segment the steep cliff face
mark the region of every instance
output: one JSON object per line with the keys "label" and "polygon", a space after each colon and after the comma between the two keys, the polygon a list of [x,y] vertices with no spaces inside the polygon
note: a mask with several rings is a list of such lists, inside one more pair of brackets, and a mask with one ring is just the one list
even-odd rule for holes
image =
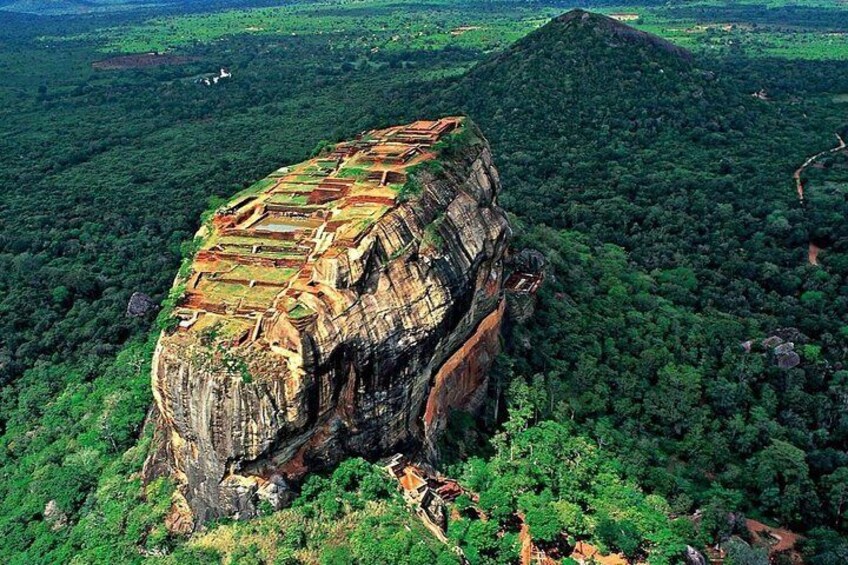
{"label": "steep cliff face", "polygon": [[286,482],[352,454],[378,456],[400,448],[432,444],[451,409],[472,406],[479,401],[489,365],[497,350],[502,304],[502,261],[510,228],[496,200],[500,182],[487,144],[473,125],[458,117],[369,132],[319,158],[279,171],[218,211],[201,233],[202,243],[189,273],[176,282],[185,291],[175,312],[176,328],[163,333],[155,354],[152,382],[157,411],[156,449],[145,466],[146,477],[173,475],[180,487],[172,528],[186,529],[218,516],[251,516],[262,498],[276,506],[283,503]]}

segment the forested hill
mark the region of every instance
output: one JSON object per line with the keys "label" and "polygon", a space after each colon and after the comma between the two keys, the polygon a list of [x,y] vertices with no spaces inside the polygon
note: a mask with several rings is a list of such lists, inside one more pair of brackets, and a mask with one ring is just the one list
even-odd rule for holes
{"label": "forested hill", "polygon": [[[565,13],[554,19],[534,33],[532,33],[518,41],[505,51],[481,63],[471,75],[479,73],[480,69],[500,65],[503,61],[513,59],[521,54],[540,55],[544,52],[549,56],[567,49],[563,42],[571,43],[573,47],[581,47],[590,35],[611,47],[636,49],[640,57],[653,60],[659,56],[661,51],[672,54],[685,61],[692,61],[692,55],[689,51],[662,38],[636,29],[608,16],[579,9],[575,9]],[[604,60],[597,60],[593,63],[604,64]]]}
{"label": "forested hill", "polygon": [[[544,288],[536,317],[509,340],[514,373],[525,376],[539,396],[537,419],[576,418],[584,432],[619,454],[642,484],[667,497],[679,513],[717,507],[772,519],[804,530],[822,524],[843,529],[841,502],[846,480],[848,421],[840,400],[845,390],[845,261],[834,245],[818,269],[807,264],[808,220],[794,190],[791,173],[807,156],[831,145],[841,119],[815,103],[828,78],[808,68],[804,80],[764,100],[751,94],[773,78],[756,72],[744,75],[718,60],[695,56],[602,16],[576,11],[556,19],[439,91],[420,92],[425,107],[472,115],[491,140],[504,184],[502,202],[524,225],[518,240],[547,254],[555,275]],[[775,354],[759,340],[778,334],[793,342],[801,364],[779,369]],[[704,536],[726,535],[725,526],[717,525]],[[751,354],[741,345],[755,339]]]}
{"label": "forested hill", "polygon": [[[528,222],[573,228],[624,247],[638,264],[648,270],[682,269],[704,283],[676,291],[681,304],[735,313],[757,313],[772,316],[770,323],[798,325],[811,334],[838,331],[842,324],[833,309],[824,317],[802,311],[797,300],[811,271],[804,267],[808,226],[793,188],[791,174],[807,155],[830,145],[840,119],[794,99],[762,101],[752,96],[754,78],[737,76],[710,60],[689,60],[686,52],[654,38],[599,15],[573,11],[530,34],[506,52],[481,63],[459,81],[427,96],[424,105],[475,116],[492,140],[505,181],[504,203]],[[834,293],[838,279],[825,282]]]}

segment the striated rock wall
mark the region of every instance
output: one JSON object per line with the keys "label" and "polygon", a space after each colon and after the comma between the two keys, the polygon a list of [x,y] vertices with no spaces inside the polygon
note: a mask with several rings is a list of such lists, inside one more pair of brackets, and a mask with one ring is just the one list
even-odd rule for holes
{"label": "striated rock wall", "polygon": [[[489,368],[500,350],[500,330],[505,310],[505,300],[502,300],[498,307],[481,321],[475,331],[439,368],[432,382],[423,417],[426,439],[431,440],[436,439],[445,426],[451,410],[473,410],[480,406],[484,398]],[[435,446],[430,442],[427,447],[430,451],[431,457],[435,457]]]}
{"label": "striated rock wall", "polygon": [[[355,454],[373,458],[408,446],[432,445],[450,409],[473,405],[486,381],[486,372],[496,352],[502,309],[503,256],[510,231],[505,217],[496,200],[500,185],[487,143],[471,123],[460,122],[468,130],[461,143],[439,153],[437,146],[422,159],[439,161],[440,166],[409,169],[421,193],[389,209],[366,232],[340,252],[314,253],[289,289],[302,285],[296,305],[257,314],[248,338],[222,340],[223,324],[231,322],[222,313],[213,330],[164,332],[156,350],[152,379],[157,415],[155,450],[146,463],[145,478],[171,474],[179,483],[178,516],[169,518],[183,530],[220,516],[251,517],[262,498],[277,507],[285,502],[287,481]],[[198,324],[198,310],[186,310],[180,328]]]}

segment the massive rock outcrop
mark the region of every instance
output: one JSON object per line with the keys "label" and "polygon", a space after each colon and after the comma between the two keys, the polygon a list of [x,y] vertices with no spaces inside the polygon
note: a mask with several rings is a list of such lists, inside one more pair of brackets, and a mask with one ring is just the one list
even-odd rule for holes
{"label": "massive rock outcrop", "polygon": [[172,329],[164,331],[156,350],[152,379],[157,414],[155,446],[145,468],[146,479],[167,474],[177,479],[179,493],[169,525],[186,530],[216,516],[251,516],[262,499],[278,507],[285,502],[286,482],[352,454],[376,457],[398,449],[420,447],[432,455],[434,442],[451,409],[473,407],[484,395],[487,370],[497,350],[502,307],[503,257],[510,229],[496,200],[500,184],[487,143],[471,123],[457,117],[370,132],[333,148],[330,153],[294,167],[284,167],[216,212],[199,234],[200,250],[174,286],[180,295]]}

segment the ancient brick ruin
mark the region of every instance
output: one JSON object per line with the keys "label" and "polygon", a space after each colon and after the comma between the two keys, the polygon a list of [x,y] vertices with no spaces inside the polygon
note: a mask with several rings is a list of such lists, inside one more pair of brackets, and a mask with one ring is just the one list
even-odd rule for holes
{"label": "ancient brick ruin", "polygon": [[[445,118],[375,131],[339,145],[330,153],[291,167],[283,167],[233,201],[214,215],[208,236],[196,256],[186,287],[186,299],[177,311],[180,331],[208,333],[231,346],[239,346],[263,337],[266,322],[279,313],[286,314],[294,331],[302,329],[315,315],[315,301],[320,301],[335,309],[338,301],[336,260],[344,250],[355,247],[373,224],[394,206],[407,177],[407,169],[434,157],[430,148],[460,125],[460,118]],[[287,348],[291,341],[286,334],[271,340],[271,346]]]}

